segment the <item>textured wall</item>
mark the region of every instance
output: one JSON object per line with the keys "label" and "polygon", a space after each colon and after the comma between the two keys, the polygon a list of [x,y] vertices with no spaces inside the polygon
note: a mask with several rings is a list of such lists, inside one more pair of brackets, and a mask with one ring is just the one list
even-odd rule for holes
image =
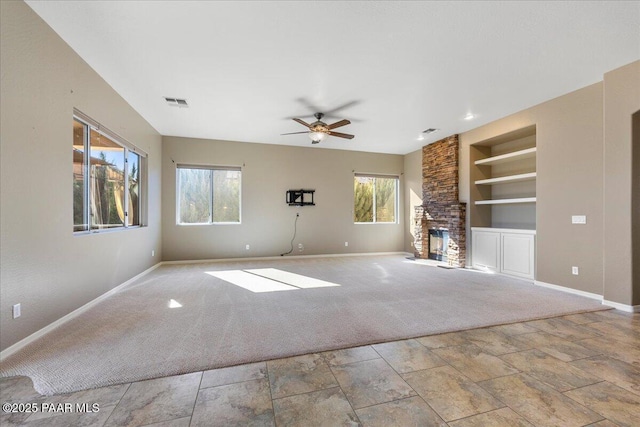
{"label": "textured wall", "polygon": [[605,74],[604,79],[604,217],[604,233],[602,237],[605,250],[604,267],[605,272],[604,283],[604,299],[630,305],[640,305],[640,285],[637,281],[640,275],[636,270],[634,283],[634,269],[638,270],[640,265],[640,248],[633,244],[633,234],[638,228],[637,204],[633,206],[633,190],[638,188],[638,147],[638,136],[634,137],[633,132],[639,130],[633,128],[632,116],[640,109],[640,60]]}
{"label": "textured wall", "polygon": [[[299,147],[171,137],[163,137],[163,251],[165,260],[205,259],[239,257],[276,256],[289,250],[294,231],[295,215],[299,212],[293,255],[379,252],[398,252],[404,249],[404,227],[403,156],[316,148],[309,144]],[[230,225],[176,225],[176,178],[175,163],[242,166],[242,223]],[[354,172],[399,175],[400,179],[398,222],[390,224],[354,224],[353,214],[354,200]],[[285,194],[288,189],[315,189],[315,206],[288,206],[285,202]],[[299,252],[297,245],[303,243],[304,250]]]}
{"label": "textured wall", "polygon": [[[0,64],[2,77],[0,103],[1,198],[0,309],[0,348],[4,349],[53,322],[160,261],[160,135],[145,121],[22,1],[1,1],[0,5],[1,29]],[[149,153],[149,227],[97,234],[74,235],[72,207],[72,119],[74,106]],[[11,305],[21,303],[23,316],[12,320]]]}

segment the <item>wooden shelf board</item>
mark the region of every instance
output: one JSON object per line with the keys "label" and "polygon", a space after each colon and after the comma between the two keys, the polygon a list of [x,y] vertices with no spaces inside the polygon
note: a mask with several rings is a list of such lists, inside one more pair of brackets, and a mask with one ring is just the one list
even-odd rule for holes
{"label": "wooden shelf board", "polygon": [[485,200],[481,200],[475,201],[475,205],[486,205],[507,204],[530,203],[536,203],[536,197],[529,197],[527,198],[501,199]]}
{"label": "wooden shelf board", "polygon": [[475,181],[475,185],[486,185],[503,184],[517,182],[528,181],[536,179],[536,172],[532,172],[530,173],[520,174],[501,177],[479,180]]}
{"label": "wooden shelf board", "polygon": [[503,163],[535,157],[537,149],[537,147],[533,147],[526,149],[517,151],[505,154],[487,158],[478,160],[474,162],[477,166],[484,165],[494,165]]}

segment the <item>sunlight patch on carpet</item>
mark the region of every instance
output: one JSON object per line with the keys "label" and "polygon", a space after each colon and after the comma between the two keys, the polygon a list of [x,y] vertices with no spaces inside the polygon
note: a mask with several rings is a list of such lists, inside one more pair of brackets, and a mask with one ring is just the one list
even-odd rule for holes
{"label": "sunlight patch on carpet", "polygon": [[212,271],[205,273],[255,293],[294,290],[327,287],[335,287],[341,285],[273,268],[265,268],[261,269],[234,270],[222,271]]}
{"label": "sunlight patch on carpet", "polygon": [[182,304],[181,304],[177,301],[175,299],[171,299],[168,304],[168,307],[171,308],[178,308],[182,307]]}
{"label": "sunlight patch on carpet", "polygon": [[230,270],[228,271],[217,271],[207,272],[205,273],[255,293],[269,292],[295,290],[300,289],[295,287],[279,282],[239,270]]}
{"label": "sunlight patch on carpet", "polygon": [[270,279],[303,289],[326,287],[337,287],[341,286],[338,284],[309,277],[273,268],[264,268],[260,269],[251,269],[243,270],[250,273]]}

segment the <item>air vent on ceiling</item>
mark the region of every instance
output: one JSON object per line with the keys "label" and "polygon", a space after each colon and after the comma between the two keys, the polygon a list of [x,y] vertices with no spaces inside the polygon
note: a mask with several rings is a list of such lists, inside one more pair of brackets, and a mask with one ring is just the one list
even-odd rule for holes
{"label": "air vent on ceiling", "polygon": [[188,108],[188,104],[186,100],[184,99],[166,97],[164,98],[168,105],[176,107],[184,108]]}
{"label": "air vent on ceiling", "polygon": [[430,134],[438,131],[439,129],[434,128],[430,128],[425,130],[421,133],[426,134]]}

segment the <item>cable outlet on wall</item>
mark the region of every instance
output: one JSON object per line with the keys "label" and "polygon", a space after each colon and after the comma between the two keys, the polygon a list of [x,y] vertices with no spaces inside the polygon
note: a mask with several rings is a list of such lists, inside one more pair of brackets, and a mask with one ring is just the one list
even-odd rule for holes
{"label": "cable outlet on wall", "polygon": [[572,266],[572,274],[575,275],[579,275],[579,268],[576,266]]}
{"label": "cable outlet on wall", "polygon": [[18,303],[13,305],[13,319],[15,319],[21,316],[21,303]]}

